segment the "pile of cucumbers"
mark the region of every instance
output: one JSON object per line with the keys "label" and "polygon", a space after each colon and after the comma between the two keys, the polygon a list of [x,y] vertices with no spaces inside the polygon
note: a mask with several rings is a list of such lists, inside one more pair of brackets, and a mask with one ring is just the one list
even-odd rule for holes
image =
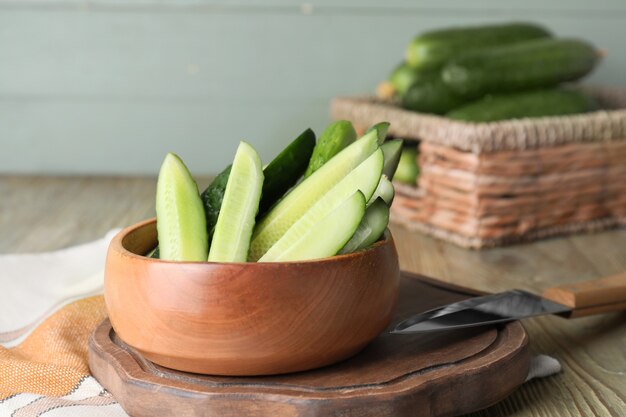
{"label": "pile of cucumbers", "polygon": [[352,124],[347,121],[338,121],[329,125],[317,142],[313,130],[307,129],[287,146],[277,157],[264,167],[258,154],[249,143],[240,142],[232,164],[225,168],[202,193],[182,160],[172,152],[166,156],[159,172],[156,196],[158,246],[146,256],[174,261],[248,262],[287,262],[322,258],[361,250],[370,246],[383,236],[389,222],[389,207],[394,197],[394,190],[391,180],[399,163],[402,147],[402,140],[386,140],[389,123],[383,122],[374,125],[359,140]]}
{"label": "pile of cucumbers", "polygon": [[414,111],[444,115],[450,118],[471,122],[486,122],[516,118],[549,116],[588,112],[597,108],[595,101],[580,91],[560,88],[561,84],[575,81],[589,74],[597,64],[601,54],[588,42],[576,39],[556,38],[543,27],[528,23],[511,23],[505,24],[437,30],[421,34],[412,40],[406,51],[405,61],[393,70],[383,91],[396,98],[402,107]]}

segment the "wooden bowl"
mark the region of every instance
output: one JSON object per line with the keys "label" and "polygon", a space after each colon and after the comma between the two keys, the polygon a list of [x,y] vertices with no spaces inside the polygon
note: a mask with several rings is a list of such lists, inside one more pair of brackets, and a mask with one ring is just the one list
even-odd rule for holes
{"label": "wooden bowl", "polygon": [[387,232],[384,239],[366,251],[311,261],[271,263],[170,262],[140,256],[156,245],[156,221],[152,219],[124,229],[111,242],[107,257],[105,273],[105,300],[112,326],[123,341],[134,348],[151,361],[162,366],[188,372],[222,375],[265,375],[300,371],[328,365],[345,359],[358,352],[389,325],[397,301],[399,281],[399,268],[397,254],[391,234]]}

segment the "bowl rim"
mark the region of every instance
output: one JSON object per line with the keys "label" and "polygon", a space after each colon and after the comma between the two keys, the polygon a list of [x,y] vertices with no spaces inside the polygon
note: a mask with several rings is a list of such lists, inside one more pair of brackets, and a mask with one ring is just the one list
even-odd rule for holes
{"label": "bowl rim", "polygon": [[133,232],[152,223],[156,224],[156,216],[133,224],[122,229],[113,237],[109,245],[109,250],[116,250],[123,256],[128,257],[140,262],[182,265],[224,265],[241,266],[248,265],[271,266],[307,264],[318,264],[345,260],[362,257],[379,249],[389,245],[394,245],[393,237],[388,227],[385,230],[383,235],[384,239],[377,240],[370,248],[364,250],[322,258],[307,260],[272,262],[220,262],[198,261],[175,261],[152,258],[142,255],[137,254],[127,249],[124,245],[124,239]]}

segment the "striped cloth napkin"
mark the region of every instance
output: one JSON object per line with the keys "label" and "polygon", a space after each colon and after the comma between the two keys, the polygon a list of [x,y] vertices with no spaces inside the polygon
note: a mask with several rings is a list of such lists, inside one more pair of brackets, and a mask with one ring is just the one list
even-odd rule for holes
{"label": "striped cloth napkin", "polygon": [[[102,295],[103,283],[103,267],[108,244],[117,231],[113,230],[101,239],[90,243],[52,252],[36,254],[0,255],[0,416],[23,417],[128,417],[122,408],[89,373],[87,357],[87,341],[94,328],[107,316]],[[542,355],[532,359],[528,379],[547,376],[560,371],[561,367],[556,359]]]}

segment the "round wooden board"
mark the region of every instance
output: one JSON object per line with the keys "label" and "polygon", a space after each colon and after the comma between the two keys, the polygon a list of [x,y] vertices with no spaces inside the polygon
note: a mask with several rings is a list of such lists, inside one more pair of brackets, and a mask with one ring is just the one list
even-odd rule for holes
{"label": "round wooden board", "polygon": [[[106,319],[95,331],[89,342],[89,361],[92,373],[132,417],[166,416],[275,417],[365,417],[454,416],[485,408],[503,399],[525,380],[529,366],[528,337],[521,323],[514,322],[498,327],[409,335],[393,335],[385,332],[353,358],[332,366],[300,373],[263,377],[222,377],[179,372],[152,364],[118,338]],[[394,323],[412,314],[471,296],[466,290],[443,286],[421,277],[403,273],[399,304]]]}

